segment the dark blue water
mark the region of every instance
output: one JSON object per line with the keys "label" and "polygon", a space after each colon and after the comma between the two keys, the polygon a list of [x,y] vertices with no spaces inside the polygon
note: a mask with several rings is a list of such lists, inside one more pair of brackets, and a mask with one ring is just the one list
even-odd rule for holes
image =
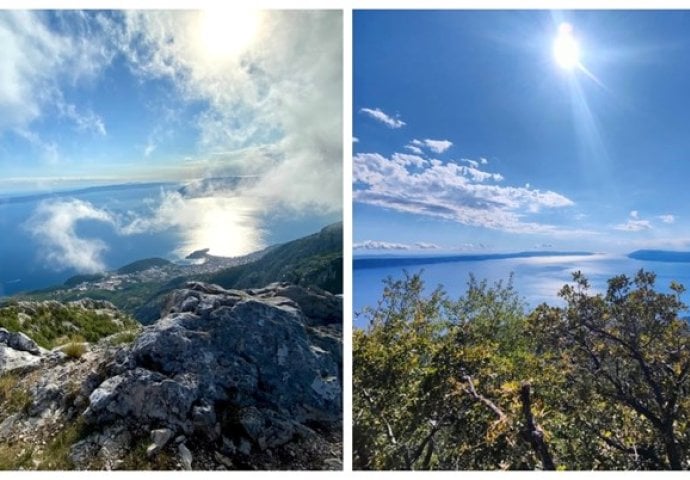
{"label": "dark blue water", "polygon": [[[473,273],[478,280],[486,279],[490,282],[501,280],[507,281],[509,275],[513,272],[513,284],[519,294],[524,300],[528,308],[533,308],[543,302],[555,305],[563,305],[562,301],[557,294],[561,287],[572,280],[572,271],[581,270],[590,281],[594,291],[601,292],[605,291],[608,279],[615,275],[624,274],[632,277],[640,268],[657,273],[657,287],[663,291],[668,291],[668,286],[672,280],[678,281],[690,289],[690,263],[680,263],[641,261],[613,255],[593,255],[591,256],[579,256],[505,259],[457,262],[423,265],[406,268],[409,273],[416,273],[423,270],[422,277],[429,292],[440,283],[452,298],[456,298],[465,292],[470,273]],[[390,275],[394,280],[404,277],[401,267],[390,268],[359,269],[353,270],[353,300],[354,326],[361,328],[366,327],[366,317],[357,314],[367,306],[375,306],[383,291],[383,280]],[[683,298],[686,303],[690,302],[690,293],[686,293]]]}
{"label": "dark blue water", "polygon": [[[47,287],[60,283],[79,272],[73,268],[59,268],[46,262],[42,248],[26,226],[27,221],[42,201],[64,200],[73,198],[90,202],[95,208],[105,208],[116,214],[131,211],[140,213],[147,207],[144,200],[153,201],[160,197],[161,192],[176,186],[151,185],[142,187],[133,186],[124,190],[89,191],[76,194],[67,193],[49,198],[30,198],[17,202],[0,202],[0,296]],[[114,269],[138,259],[156,256],[169,258],[178,242],[178,234],[171,229],[154,233],[145,233],[128,236],[118,235],[112,225],[102,222],[87,220],[78,223],[75,230],[80,237],[100,238],[108,247],[102,256],[104,262],[109,269]]]}
{"label": "dark blue water", "polygon": [[[151,218],[167,192],[177,192],[181,184],[147,184],[96,188],[46,195],[27,195],[20,197],[0,194],[0,297],[57,285],[74,275],[81,272],[74,268],[61,267],[47,261],[45,257],[47,250],[29,230],[27,223],[42,202],[54,202],[75,199],[87,202],[95,208],[106,210],[124,224],[136,217]],[[107,222],[83,220],[76,223],[75,230],[79,238],[100,239],[107,247],[100,257],[107,270],[113,270],[139,259],[154,257],[160,257],[175,261],[196,249],[211,246],[203,245],[189,247],[189,230],[184,224],[155,229],[147,233],[123,234],[113,225]],[[261,238],[265,246],[290,241],[316,232],[328,224],[342,220],[342,215],[338,212],[296,215],[292,212],[278,211],[266,208],[257,215],[256,228],[261,230]],[[220,234],[230,242],[237,239],[232,238],[233,230],[227,229]],[[236,254],[252,253],[248,251]]]}

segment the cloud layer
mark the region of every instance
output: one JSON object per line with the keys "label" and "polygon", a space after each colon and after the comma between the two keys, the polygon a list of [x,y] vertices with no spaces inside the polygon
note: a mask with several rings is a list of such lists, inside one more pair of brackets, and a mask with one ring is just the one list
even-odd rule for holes
{"label": "cloud layer", "polygon": [[88,220],[101,222],[115,226],[117,221],[108,212],[96,208],[90,203],[75,199],[57,201],[52,200],[42,202],[27,222],[26,226],[41,247],[40,251],[48,264],[58,270],[73,268],[80,272],[89,273],[102,272],[105,268],[102,256],[108,247],[102,240],[94,238],[81,238],[77,235],[76,227],[79,222]]}
{"label": "cloud layer", "polygon": [[250,253],[265,248],[265,232],[260,220],[262,212],[244,201],[243,196],[207,189],[200,189],[187,196],[177,191],[161,192],[160,198],[147,200],[148,207],[137,211],[112,211],[78,199],[48,200],[41,202],[24,226],[36,240],[40,247],[39,251],[43,261],[56,270],[73,269],[85,273],[95,273],[107,270],[103,256],[109,248],[103,240],[96,238],[84,238],[78,234],[78,225],[82,222],[100,222],[110,226],[114,234],[120,237],[174,231],[180,236],[180,242],[174,254],[181,258],[198,249],[207,248],[211,254],[231,257]]}
{"label": "cloud layer", "polygon": [[442,248],[434,243],[424,242],[419,242],[412,244],[408,244],[392,242],[372,240],[364,240],[366,241],[354,243],[352,248],[355,250],[436,250]]}
{"label": "cloud layer", "polygon": [[[200,110],[191,123],[181,128],[198,133],[195,157],[178,169],[178,180],[198,176],[261,175],[262,181],[250,195],[259,195],[262,202],[271,202],[274,207],[293,212],[306,210],[338,212],[342,207],[342,12],[333,11],[274,11],[250,12],[218,7],[210,11],[142,11],[86,12],[64,11],[49,12],[9,11],[0,13],[0,44],[4,50],[0,58],[0,136],[9,131],[41,151],[46,163],[61,162],[60,139],[46,139],[37,124],[58,119],[72,124],[74,131],[100,136],[108,135],[108,111],[98,111],[68,102],[66,93],[84,86],[94,89],[117,58],[142,84],[152,81],[171,89],[170,96],[181,109],[193,105]],[[210,17],[215,25],[241,26],[245,19],[256,19],[256,34],[240,46],[232,46],[238,39],[221,30],[211,43],[206,36]],[[142,157],[150,156],[172,134],[163,127],[166,119],[162,117],[141,148]],[[169,117],[177,115],[172,105]]]}
{"label": "cloud layer", "polygon": [[[73,87],[91,81],[102,72],[112,59],[112,50],[106,46],[98,20],[87,26],[84,18],[69,12],[58,12],[20,11],[1,11],[0,18],[0,44],[2,48],[0,59],[0,138],[9,131],[33,146],[48,163],[56,162],[60,156],[58,144],[44,138],[31,128],[33,122],[47,115],[52,115],[72,123],[77,130],[91,131],[105,136],[106,129],[103,119],[91,110],[82,110],[65,100],[62,91],[64,84]],[[58,28],[48,28],[47,24],[51,23],[59,27],[66,17],[70,17],[74,31],[66,32]]]}
{"label": "cloud layer", "polygon": [[[276,208],[296,210],[340,211],[342,203],[342,17],[340,12],[292,11],[260,12],[258,35],[245,50],[234,56],[222,59],[208,56],[199,51],[199,28],[205,17],[202,12],[126,12],[123,44],[130,62],[143,78],[169,78],[189,101],[204,101],[209,107],[199,115],[200,147],[203,151],[227,153],[210,162],[205,176],[256,174],[262,179],[247,195],[264,203],[269,202]],[[233,15],[232,11],[220,10],[213,15]],[[248,152],[252,154],[237,156],[234,152]]]}
{"label": "cloud layer", "polygon": [[354,201],[405,212],[447,219],[467,225],[482,227],[517,233],[567,233],[553,225],[524,221],[524,217],[544,210],[571,206],[575,203],[563,195],[549,190],[543,191],[527,187],[516,187],[499,185],[505,179],[501,174],[478,169],[481,162],[473,162],[467,166],[452,161],[444,162],[415,155],[396,153],[388,157],[375,153],[362,153],[354,156],[353,163]]}

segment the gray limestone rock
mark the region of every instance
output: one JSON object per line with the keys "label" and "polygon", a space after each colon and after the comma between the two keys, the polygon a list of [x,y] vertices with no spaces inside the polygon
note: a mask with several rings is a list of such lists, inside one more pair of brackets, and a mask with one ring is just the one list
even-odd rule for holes
{"label": "gray limestone rock", "polygon": [[180,443],[178,446],[178,450],[180,459],[185,470],[192,470],[192,466],[193,458],[191,453],[184,443]]}
{"label": "gray limestone rock", "polygon": [[0,344],[0,374],[16,370],[35,367],[41,362],[41,357],[25,351],[16,350],[10,347]]}
{"label": "gray limestone rock", "polygon": [[[180,460],[185,469],[192,469],[192,455],[185,443],[200,438],[219,449],[215,461],[227,468],[233,467],[232,457],[257,451],[265,452],[290,442],[296,435],[305,438],[314,433],[306,424],[313,422],[331,426],[339,425],[342,417],[342,327],[342,299],[327,293],[284,284],[273,284],[263,289],[242,291],[224,289],[216,285],[190,283],[170,295],[165,309],[168,313],[152,325],[145,327],[133,343],[113,350],[109,362],[95,371],[92,366],[85,366],[84,380],[77,393],[89,403],[83,415],[86,424],[100,432],[115,428],[130,432],[133,439],[150,432],[151,438],[148,454],[152,457],[175,437]],[[74,458],[80,460],[103,451],[103,442],[94,439],[96,447],[83,441],[74,446]],[[202,455],[196,468],[206,463]]]}

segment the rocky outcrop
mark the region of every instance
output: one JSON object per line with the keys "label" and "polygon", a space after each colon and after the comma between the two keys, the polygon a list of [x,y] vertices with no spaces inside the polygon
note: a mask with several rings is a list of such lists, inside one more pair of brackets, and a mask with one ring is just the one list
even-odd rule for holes
{"label": "rocky outcrop", "polygon": [[[79,361],[41,350],[27,337],[0,330],[0,347],[37,359],[32,376],[22,379],[22,388],[30,394],[30,401],[7,421],[0,414],[0,424],[10,439],[25,438],[40,420],[51,431],[74,422],[84,426],[69,450],[70,463],[76,468],[126,468],[134,454],[161,468],[200,469],[263,468],[336,468],[340,463],[340,440],[342,425],[342,299],[323,291],[281,284],[250,290],[227,290],[215,285],[193,282],[169,295],[162,318],[142,330],[131,345],[115,346],[106,339],[90,347]],[[83,308],[108,309],[97,302],[83,302]]]}
{"label": "rocky outcrop", "polygon": [[108,377],[90,395],[84,418],[91,425],[124,425],[131,430],[139,429],[142,425],[221,444],[223,439],[232,444],[250,443],[250,449],[263,450],[283,445],[298,435],[311,435],[314,431],[306,424],[321,424],[332,427],[340,426],[342,408],[341,391],[341,343],[334,338],[328,343],[323,341],[323,334],[314,328],[335,323],[343,301],[332,295],[283,284],[274,284],[264,289],[243,291],[227,290],[214,285],[192,283],[172,295],[167,306],[168,314],[142,332],[130,348],[120,351],[108,369]]}
{"label": "rocky outcrop", "polygon": [[33,367],[40,363],[45,350],[41,349],[34,341],[24,334],[20,332],[10,332],[4,328],[0,328],[0,374],[8,373],[15,370],[19,370]]}

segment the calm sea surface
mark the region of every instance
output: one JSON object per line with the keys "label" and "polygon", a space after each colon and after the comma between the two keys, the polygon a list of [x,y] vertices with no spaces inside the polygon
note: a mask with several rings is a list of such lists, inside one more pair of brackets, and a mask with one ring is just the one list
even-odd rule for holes
{"label": "calm sea surface", "polygon": [[[106,210],[116,216],[123,215],[149,216],[161,202],[165,192],[179,190],[180,184],[149,184],[94,189],[90,191],[76,191],[53,195],[49,198],[25,197],[19,199],[0,194],[0,297],[56,285],[79,272],[72,268],[57,268],[45,261],[46,248],[39,243],[26,226],[27,222],[41,202],[51,202],[59,200],[76,199],[88,202],[96,208]],[[76,224],[75,231],[80,238],[101,239],[107,246],[107,250],[103,253],[102,260],[108,270],[114,270],[136,260],[152,257],[160,257],[172,260],[180,259],[178,251],[186,245],[184,226],[145,233],[126,235],[119,234],[111,224],[83,219]],[[281,243],[305,236],[316,232],[326,225],[341,220],[342,216],[338,213],[302,215],[288,215],[273,211],[261,212],[258,224],[261,229],[261,236],[266,246]],[[222,221],[208,226],[214,228],[230,242],[234,231],[226,225],[218,225]],[[211,245],[198,245],[203,248]]]}
{"label": "calm sea surface", "polygon": [[[640,268],[657,273],[657,287],[666,292],[672,280],[680,282],[690,290],[690,263],[671,263],[634,260],[623,256],[597,254],[589,256],[570,256],[519,258],[472,261],[462,261],[406,267],[408,273],[416,273],[423,270],[422,277],[429,292],[440,283],[452,298],[456,298],[465,292],[469,275],[473,273],[478,280],[485,279],[491,282],[508,279],[513,272],[513,284],[519,294],[525,301],[528,307],[532,308],[543,302],[555,305],[563,305],[562,301],[557,294],[561,287],[572,280],[571,273],[579,269],[584,273],[595,291],[602,292],[606,289],[606,281],[614,275],[623,274],[633,276]],[[353,298],[354,325],[363,329],[366,325],[366,317],[357,314],[366,306],[375,306],[383,291],[383,280],[390,276],[394,279],[403,278],[403,269],[399,267],[385,267],[387,268],[355,269],[353,273]],[[685,293],[683,299],[690,304],[690,293]]]}

